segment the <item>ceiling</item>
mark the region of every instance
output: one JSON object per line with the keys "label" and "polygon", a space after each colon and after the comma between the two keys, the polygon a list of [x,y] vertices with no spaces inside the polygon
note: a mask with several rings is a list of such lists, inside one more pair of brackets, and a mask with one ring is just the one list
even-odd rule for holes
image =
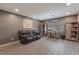
{"label": "ceiling", "polygon": [[[65,4],[67,3],[15,3],[17,4],[13,3],[0,3],[0,9],[4,10],[15,13],[29,17],[39,20],[49,19],[61,17],[71,15],[78,13],[79,13],[79,4],[77,3],[71,3],[68,7],[68,5]],[[14,9],[19,9],[19,11],[17,12],[14,11]],[[67,12],[70,12],[70,14],[67,14]]]}

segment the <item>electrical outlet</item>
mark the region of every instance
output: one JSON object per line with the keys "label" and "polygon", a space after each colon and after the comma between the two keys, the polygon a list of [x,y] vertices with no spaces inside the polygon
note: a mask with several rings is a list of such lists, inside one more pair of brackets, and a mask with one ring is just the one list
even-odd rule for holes
{"label": "electrical outlet", "polygon": [[14,40],[13,37],[12,40]]}

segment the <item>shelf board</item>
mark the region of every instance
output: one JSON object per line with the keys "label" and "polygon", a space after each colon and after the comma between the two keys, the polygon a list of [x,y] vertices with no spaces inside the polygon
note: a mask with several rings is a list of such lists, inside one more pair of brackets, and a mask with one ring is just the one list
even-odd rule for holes
{"label": "shelf board", "polygon": [[77,30],[70,30],[73,32],[77,32]]}

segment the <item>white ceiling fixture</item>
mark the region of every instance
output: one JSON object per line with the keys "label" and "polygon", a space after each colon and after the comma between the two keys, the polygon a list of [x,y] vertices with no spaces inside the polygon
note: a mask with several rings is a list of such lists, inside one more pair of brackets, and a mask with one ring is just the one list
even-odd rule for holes
{"label": "white ceiling fixture", "polygon": [[33,15],[33,18],[35,18],[35,15]]}
{"label": "white ceiling fixture", "polygon": [[44,20],[44,18],[39,19],[42,20]]}
{"label": "white ceiling fixture", "polygon": [[58,21],[58,19],[54,19],[56,20],[51,20],[54,21]]}
{"label": "white ceiling fixture", "polygon": [[71,14],[69,13],[71,12],[67,12],[67,15]]}
{"label": "white ceiling fixture", "polygon": [[71,3],[69,2],[65,5],[69,6]]}
{"label": "white ceiling fixture", "polygon": [[18,9],[14,9],[15,12],[18,12],[20,10]]}

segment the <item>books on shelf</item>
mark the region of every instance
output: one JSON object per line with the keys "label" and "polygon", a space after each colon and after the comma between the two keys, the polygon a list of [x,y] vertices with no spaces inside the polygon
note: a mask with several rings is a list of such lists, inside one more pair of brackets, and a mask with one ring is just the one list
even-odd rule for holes
{"label": "books on shelf", "polygon": [[[67,24],[69,24],[71,26],[65,29],[67,29],[66,31],[66,36],[68,40],[78,41],[78,36],[79,35],[78,32],[79,30],[78,30],[78,27],[79,27],[78,22],[71,22],[66,24],[66,27],[67,27]],[[69,30],[68,29],[69,29]],[[68,30],[68,31],[67,31]]]}

